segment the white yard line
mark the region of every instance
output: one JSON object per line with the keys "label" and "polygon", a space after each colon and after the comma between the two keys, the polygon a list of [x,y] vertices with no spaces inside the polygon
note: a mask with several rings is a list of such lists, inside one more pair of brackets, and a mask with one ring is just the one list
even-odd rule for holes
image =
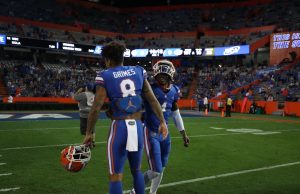
{"label": "white yard line", "polygon": [[[73,145],[78,145],[81,143],[74,143],[70,144],[62,144],[50,145],[34,146],[18,147],[3,148],[0,150],[5,150],[3,151],[10,150],[17,150],[28,149],[43,148],[55,147],[59,147]],[[96,142],[96,144],[102,144],[107,142],[105,141],[101,142]]]}
{"label": "white yard line", "polygon": [[211,127],[210,128],[218,130],[223,129],[224,129],[226,128],[214,127],[213,126]]}
{"label": "white yard line", "polygon": [[[2,148],[0,149],[4,151],[11,150],[15,150],[30,149],[41,148],[58,147],[66,146],[71,145],[78,145],[81,143],[73,143],[71,144],[63,144],[49,145],[33,146],[17,147]],[[247,133],[225,133],[223,134],[212,134],[202,135],[188,136],[192,138],[203,137],[220,136],[237,135],[242,135]],[[171,139],[175,139],[182,138],[181,136],[174,136],[176,137],[171,137]],[[96,142],[96,144],[103,144],[107,142],[105,141],[101,141],[103,142]]]}
{"label": "white yard line", "polygon": [[11,173],[2,173],[4,174],[0,174],[0,176],[8,176],[13,174]]}
{"label": "white yard line", "polygon": [[44,130],[59,129],[70,129],[79,128],[79,126],[77,127],[70,127],[56,128],[37,128],[33,129],[35,128],[27,129],[21,129],[23,128],[17,129],[6,129],[0,130],[0,132],[11,131],[31,131],[40,130]]}
{"label": "white yard line", "polygon": [[[21,128],[17,129],[1,129],[0,132],[5,132],[10,131],[8,132],[19,131],[36,131],[45,130],[60,129],[62,130],[67,129],[71,129],[78,128],[79,130],[80,126],[79,125],[76,127],[62,127],[46,128],[35,128],[25,129]],[[197,125],[200,123],[196,122],[186,122],[186,124],[197,124]],[[110,127],[110,125],[104,125],[102,126],[95,126],[98,127]],[[171,125],[175,125],[172,123],[168,124]]]}
{"label": "white yard line", "polygon": [[[164,184],[160,185],[159,188],[169,187],[173,187],[173,186],[186,184],[190,183],[199,182],[207,180],[217,179],[227,177],[239,175],[244,174],[248,174],[248,173],[264,171],[279,168],[291,166],[298,165],[300,164],[300,160],[296,162],[288,163],[270,166],[246,170],[238,171],[227,173],[216,175],[206,177],[202,177],[198,178],[185,180],[181,181]],[[128,193],[131,191],[129,190],[128,190],[123,193]],[[149,186],[145,189],[149,190]]]}
{"label": "white yard line", "polygon": [[[204,137],[219,136],[235,135],[242,135],[247,133],[223,133],[221,134],[208,134],[200,135],[188,136],[191,138]],[[177,136],[175,137],[171,137],[171,139],[182,139],[182,136]]]}
{"label": "white yard line", "polygon": [[[61,129],[61,130],[68,129],[72,129],[76,128],[78,129],[80,128],[79,124],[77,127],[62,127],[46,128],[38,128],[22,129],[23,128],[15,129],[1,129],[0,132],[4,132],[11,131],[9,132],[18,131],[35,131],[46,130]],[[110,127],[110,125],[103,125],[101,126],[95,126],[98,127]],[[173,122],[172,124],[168,124],[170,125],[174,125]]]}
{"label": "white yard line", "polygon": [[[21,131],[33,131],[38,130],[36,131],[43,130],[59,129],[63,130],[65,129],[69,129],[78,128],[78,130],[80,126],[79,125],[76,127],[61,127],[45,128],[32,128],[26,129],[22,128],[14,129],[1,129],[0,132],[4,132]],[[239,122],[245,123],[246,122],[254,122],[252,121],[246,120],[242,120],[236,121],[230,120],[228,121],[219,121],[221,122],[215,121],[205,121],[205,124],[210,123],[218,124],[221,123]],[[196,125],[200,125],[198,124],[203,122],[201,121],[199,122],[183,122],[186,124],[191,124],[191,125],[195,124]],[[110,127],[110,125],[104,125],[102,126],[100,125],[95,127]],[[173,123],[169,123],[169,125],[173,126],[174,125]]]}
{"label": "white yard line", "polygon": [[52,119],[46,120],[42,119],[44,120],[38,119],[29,119],[23,120],[17,119],[19,120],[1,120],[1,122],[9,123],[22,122],[29,122],[44,121],[57,121],[57,120],[61,121],[68,120],[68,121],[73,120],[79,120],[79,118],[77,119],[69,118],[71,119]]}
{"label": "white yard line", "polygon": [[281,132],[292,131],[299,131],[300,129],[287,129],[285,130],[274,130],[277,131]]}
{"label": "white yard line", "polygon": [[0,189],[0,192],[5,192],[19,190],[20,188],[21,187],[17,187],[13,188],[4,188]]}
{"label": "white yard line", "polygon": [[0,163],[0,166],[3,165],[7,164],[5,163]]}
{"label": "white yard line", "polygon": [[[1,150],[5,151],[10,150],[15,150],[30,149],[41,148],[58,147],[66,146],[71,145],[78,145],[81,143],[73,143],[69,144],[64,144],[48,145],[34,146],[16,147],[5,148],[1,148]],[[208,134],[200,135],[188,136],[192,138],[205,137],[224,136],[239,135],[252,134],[250,133],[240,133],[236,132],[234,133],[230,133],[212,134]],[[289,130],[278,130],[278,132],[283,132],[296,131],[300,130],[300,129],[291,129]],[[174,136],[176,137],[171,137],[171,139],[180,139],[183,137],[179,136]],[[103,142],[96,142],[96,144],[103,144],[107,142],[105,141],[101,141]],[[278,133],[274,133],[272,134],[276,134]]]}
{"label": "white yard line", "polygon": [[269,131],[271,132],[265,131],[267,132],[262,132],[254,133],[252,134],[259,135],[265,135],[278,134],[282,132],[275,132]]}

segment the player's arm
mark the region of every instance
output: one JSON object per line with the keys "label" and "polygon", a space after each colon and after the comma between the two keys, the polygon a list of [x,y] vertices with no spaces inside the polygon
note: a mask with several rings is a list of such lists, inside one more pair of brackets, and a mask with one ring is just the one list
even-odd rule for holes
{"label": "player's arm", "polygon": [[104,103],[102,107],[102,108],[105,112],[106,116],[111,119],[112,119],[113,112],[111,107],[109,103]]}
{"label": "player's arm", "polygon": [[106,99],[107,95],[106,89],[104,87],[98,86],[96,90],[95,98],[93,104],[89,113],[87,126],[86,135],[83,144],[92,145],[93,141],[92,127],[93,128],[94,128],[96,123],[97,122],[99,113],[101,108],[104,103],[105,99]]}
{"label": "player's arm", "polygon": [[168,133],[168,131],[163,114],[161,107],[153,92],[151,87],[148,81],[146,80],[144,81],[143,90],[143,94],[144,98],[145,98],[152,108],[153,111],[159,120],[160,122],[159,130],[163,135],[164,138],[167,137]]}
{"label": "player's arm", "polygon": [[78,89],[75,94],[78,94],[84,91],[84,87],[83,89],[82,87]]}
{"label": "player's arm", "polygon": [[172,105],[172,108],[171,108],[173,120],[175,124],[176,127],[182,136],[183,138],[185,148],[186,147],[188,147],[189,143],[190,142],[185,130],[183,120],[180,113],[177,102],[175,100]]}

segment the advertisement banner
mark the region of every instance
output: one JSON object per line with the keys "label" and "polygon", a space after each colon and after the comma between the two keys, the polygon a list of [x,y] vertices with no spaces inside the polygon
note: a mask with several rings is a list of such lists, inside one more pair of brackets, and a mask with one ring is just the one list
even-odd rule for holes
{"label": "advertisement banner", "polygon": [[0,44],[2,45],[6,45],[6,35],[0,34]]}
{"label": "advertisement banner", "polygon": [[250,49],[249,45],[237,45],[239,46],[222,47],[215,47],[214,50],[214,56],[224,56],[237,55],[248,54],[250,53]]}
{"label": "advertisement banner", "polygon": [[273,65],[279,64],[280,62],[286,58],[291,59],[296,58],[294,57],[300,56],[300,32],[285,32],[281,33],[276,33],[271,35],[270,38],[270,64]]}

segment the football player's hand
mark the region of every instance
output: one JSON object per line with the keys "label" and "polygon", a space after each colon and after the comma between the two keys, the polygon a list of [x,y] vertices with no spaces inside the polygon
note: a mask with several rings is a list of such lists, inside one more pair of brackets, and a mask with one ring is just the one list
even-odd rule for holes
{"label": "football player's hand", "polygon": [[95,142],[94,141],[93,134],[86,134],[85,138],[84,139],[83,144],[91,148],[95,147]]}
{"label": "football player's hand", "polygon": [[184,136],[183,139],[185,148],[186,147],[188,147],[190,142],[189,137],[188,136]]}
{"label": "football player's hand", "polygon": [[183,131],[179,132],[182,134],[184,145],[186,147],[188,147],[190,142],[189,138],[186,133],[184,129]]}
{"label": "football player's hand", "polygon": [[163,140],[164,139],[168,136],[168,130],[167,126],[165,122],[161,122],[163,123],[160,123],[158,131],[159,131],[159,134],[160,132],[163,136]]}

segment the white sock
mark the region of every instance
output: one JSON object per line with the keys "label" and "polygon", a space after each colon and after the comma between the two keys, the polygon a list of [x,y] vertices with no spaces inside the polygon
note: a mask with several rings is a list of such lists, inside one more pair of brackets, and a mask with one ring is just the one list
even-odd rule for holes
{"label": "white sock", "polygon": [[164,167],[162,171],[156,178],[152,179],[150,189],[150,194],[156,194],[158,188],[161,182],[163,175]]}
{"label": "white sock", "polygon": [[[160,173],[150,170],[146,170],[148,171],[144,172],[144,178],[145,184],[146,186],[149,182],[151,179],[151,181],[155,178],[160,175]],[[134,187],[132,190],[131,188],[130,194],[134,194],[136,193]]]}
{"label": "white sock", "polygon": [[150,180],[152,180],[160,174],[160,173],[150,170],[148,170],[144,173],[144,177],[145,185],[147,185],[148,184]]}

